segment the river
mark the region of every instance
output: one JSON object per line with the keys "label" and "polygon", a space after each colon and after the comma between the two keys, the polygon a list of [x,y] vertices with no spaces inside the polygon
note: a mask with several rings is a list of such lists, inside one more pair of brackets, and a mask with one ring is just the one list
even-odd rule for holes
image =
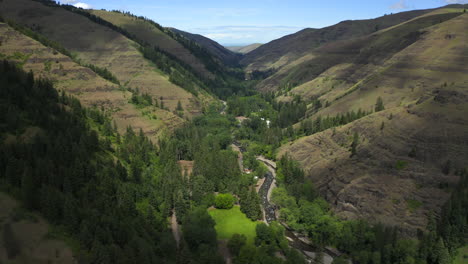
{"label": "river", "polygon": [[[258,192],[260,197],[265,216],[264,220],[268,224],[272,222],[277,220],[277,207],[271,203],[271,195],[274,188],[276,188],[276,163],[262,156],[257,156],[257,160],[265,164],[268,170],[265,175],[265,179]],[[289,243],[290,247],[294,248],[301,252],[310,264],[313,260],[317,251],[317,248],[308,243],[304,242],[305,238],[302,238],[297,235],[288,227],[279,221],[278,222],[285,227],[285,235]],[[325,252],[323,264],[330,264],[334,259]],[[240,153],[245,152],[245,149],[237,142],[232,143]]]}

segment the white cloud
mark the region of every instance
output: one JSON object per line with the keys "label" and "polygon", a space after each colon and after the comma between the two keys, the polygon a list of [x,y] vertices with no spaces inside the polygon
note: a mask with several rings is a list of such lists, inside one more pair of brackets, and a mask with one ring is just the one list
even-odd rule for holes
{"label": "white cloud", "polygon": [[450,4],[467,4],[468,2],[468,0],[444,0],[445,3]]}
{"label": "white cloud", "polygon": [[88,9],[92,9],[92,6],[89,4],[83,2],[79,2],[79,0],[62,0],[60,1],[56,1],[59,3],[68,5],[72,5],[79,8]]}
{"label": "white cloud", "polygon": [[92,7],[92,6],[86,3],[78,2],[79,3],[75,3],[74,6],[80,8],[87,9],[91,9]]}
{"label": "white cloud", "polygon": [[406,0],[401,0],[399,1],[394,4],[390,6],[390,9],[395,10],[400,10],[407,9],[408,7],[407,2],[406,4]]}

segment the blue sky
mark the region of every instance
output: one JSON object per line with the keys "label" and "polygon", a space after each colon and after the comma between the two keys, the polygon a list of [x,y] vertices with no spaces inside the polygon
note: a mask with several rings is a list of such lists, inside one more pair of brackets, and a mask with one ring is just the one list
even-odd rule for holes
{"label": "blue sky", "polygon": [[129,11],[134,14],[148,17],[166,27],[173,27],[186,31],[203,35],[213,39],[224,45],[235,45],[255,43],[265,43],[308,27],[319,28],[335,24],[341,21],[351,19],[365,19],[378,17],[387,14],[416,9],[433,8],[452,3],[468,3],[468,0],[241,0],[233,1],[211,0],[74,0],[63,0],[59,2],[72,4],[86,8]]}

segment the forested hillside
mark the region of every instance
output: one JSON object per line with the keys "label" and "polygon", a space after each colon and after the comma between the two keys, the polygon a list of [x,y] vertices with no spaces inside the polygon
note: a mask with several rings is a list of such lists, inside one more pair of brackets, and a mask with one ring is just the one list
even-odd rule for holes
{"label": "forested hillside", "polygon": [[[116,26],[89,14],[83,10],[68,6],[59,6],[49,1],[31,1],[27,0],[13,1],[0,2],[0,14],[5,19],[26,27],[52,41],[61,45],[73,55],[74,59],[84,64],[90,64],[106,69],[116,77],[125,90],[137,90],[141,93],[150,95],[153,100],[163,101],[165,107],[170,111],[175,111],[179,102],[184,110],[184,114],[189,117],[200,114],[214,99],[212,95],[208,94],[196,78],[185,74],[186,70],[170,58],[168,58],[154,50],[145,53],[144,46],[132,39],[130,34]],[[33,15],[38,12],[45,14],[38,19]],[[64,21],[58,28],[56,24],[57,20]],[[153,63],[156,55],[159,64]]]}
{"label": "forested hillside", "polygon": [[123,11],[87,10],[46,0],[2,0],[0,7],[0,193],[0,263],[166,263],[183,264],[214,263],[251,264],[353,263],[362,264],[447,264],[465,257],[468,225],[468,145],[468,17],[464,5],[452,5],[440,8],[399,13],[368,20],[347,21],[322,29],[308,29],[261,46],[246,55],[235,54],[205,37],[162,26],[152,20]]}

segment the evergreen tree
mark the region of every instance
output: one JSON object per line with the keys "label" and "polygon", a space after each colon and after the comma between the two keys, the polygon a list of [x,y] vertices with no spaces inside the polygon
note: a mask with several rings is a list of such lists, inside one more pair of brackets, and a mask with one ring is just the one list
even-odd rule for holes
{"label": "evergreen tree", "polygon": [[375,112],[383,111],[385,109],[383,101],[383,99],[379,96],[377,99],[375,106]]}
{"label": "evergreen tree", "polygon": [[180,99],[177,104],[176,112],[177,111],[183,111],[184,110],[180,101]]}
{"label": "evergreen tree", "polygon": [[241,248],[246,244],[247,240],[246,236],[242,234],[234,234],[228,242],[228,245],[227,245],[232,255],[235,256],[239,255]]}
{"label": "evergreen tree", "polygon": [[439,238],[434,250],[435,255],[437,258],[437,263],[440,264],[450,264],[451,262],[451,258],[448,250],[445,245],[445,244],[442,239],[443,238]]}
{"label": "evergreen tree", "polygon": [[262,213],[260,202],[260,199],[255,189],[256,188],[252,188],[250,195],[250,214],[249,218],[253,220],[257,220],[262,219],[263,214]]}

